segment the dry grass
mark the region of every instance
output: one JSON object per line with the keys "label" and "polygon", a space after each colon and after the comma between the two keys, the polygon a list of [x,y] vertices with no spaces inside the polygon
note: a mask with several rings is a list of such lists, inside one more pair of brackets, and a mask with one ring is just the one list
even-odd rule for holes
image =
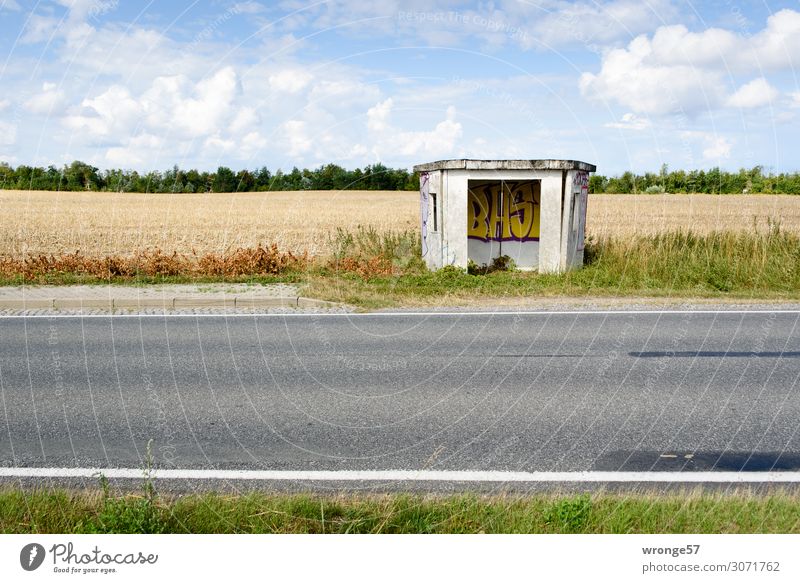
{"label": "dry grass", "polygon": [[240,248],[230,253],[220,254],[211,252],[200,255],[176,253],[165,253],[159,249],[140,251],[130,255],[87,256],[77,252],[69,254],[46,254],[32,255],[25,258],[15,258],[0,256],[0,277],[9,280],[20,279],[27,283],[48,283],[66,277],[87,277],[100,280],[109,280],[123,278],[152,278],[170,276],[197,278],[207,277],[218,278],[235,278],[245,276],[257,276],[278,275],[292,269],[303,269],[307,264],[307,256],[280,252],[276,245],[267,246]]}
{"label": "dry grass", "polygon": [[[158,248],[170,253],[229,254],[238,248],[250,248],[275,243],[282,250],[313,255],[328,255],[332,252],[331,237],[338,227],[353,231],[360,225],[374,228],[379,232],[418,229],[418,195],[413,192],[350,191],[343,192],[325,191],[219,194],[173,194],[63,193],[28,191],[0,191],[0,255],[15,258],[43,254],[77,252],[92,257],[125,256]],[[701,234],[716,230],[752,230],[754,223],[764,228],[770,220],[779,220],[784,231],[800,233],[800,197],[783,195],[592,195],[589,199],[588,234],[598,236],[622,236],[660,233],[682,229]]]}

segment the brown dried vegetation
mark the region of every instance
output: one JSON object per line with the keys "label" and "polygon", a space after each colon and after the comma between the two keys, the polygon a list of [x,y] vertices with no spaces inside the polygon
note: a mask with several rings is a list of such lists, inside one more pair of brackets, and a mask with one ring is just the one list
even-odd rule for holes
{"label": "brown dried vegetation", "polygon": [[0,277],[9,279],[20,278],[27,283],[43,283],[63,275],[86,276],[103,280],[151,277],[183,276],[188,277],[232,277],[264,275],[279,275],[291,269],[301,269],[308,263],[307,255],[297,255],[279,250],[276,244],[265,246],[259,245],[253,248],[240,248],[228,254],[207,253],[200,255],[195,254],[167,253],[158,248],[138,252],[130,256],[114,255],[103,257],[87,256],[78,251],[70,254],[40,254],[22,259],[0,256]]}

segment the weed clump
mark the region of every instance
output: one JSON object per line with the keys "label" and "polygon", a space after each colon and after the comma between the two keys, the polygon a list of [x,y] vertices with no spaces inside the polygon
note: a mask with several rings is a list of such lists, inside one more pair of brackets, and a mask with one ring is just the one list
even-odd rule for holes
{"label": "weed clump", "polygon": [[421,247],[419,235],[413,231],[391,232],[382,232],[372,227],[359,226],[354,233],[339,227],[329,244],[334,251],[332,257],[327,263],[328,269],[337,272],[353,273],[366,280],[395,275],[402,273],[417,272],[426,270],[421,258]]}

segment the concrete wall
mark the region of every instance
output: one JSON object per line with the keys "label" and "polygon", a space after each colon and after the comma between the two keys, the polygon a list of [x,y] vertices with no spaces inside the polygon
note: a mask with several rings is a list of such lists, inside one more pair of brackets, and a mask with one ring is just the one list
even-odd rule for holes
{"label": "concrete wall", "polygon": [[588,172],[575,170],[567,171],[565,195],[565,206],[562,224],[562,238],[560,267],[562,271],[583,265],[586,216],[588,197]]}

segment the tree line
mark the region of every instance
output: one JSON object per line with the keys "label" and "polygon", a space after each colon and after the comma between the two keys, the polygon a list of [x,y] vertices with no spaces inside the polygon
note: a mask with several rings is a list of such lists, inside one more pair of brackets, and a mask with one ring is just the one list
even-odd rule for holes
{"label": "tree line", "polygon": [[750,169],[741,169],[735,172],[722,170],[717,167],[706,170],[697,170],[687,171],[681,170],[671,171],[665,164],[658,173],[652,172],[641,174],[626,172],[619,176],[609,177],[597,174],[590,176],[589,191],[595,193],[696,193],[719,194],[754,193],[800,194],[800,173],[778,173],[766,172],[762,166],[756,166]]}
{"label": "tree line", "polygon": [[[304,190],[418,190],[419,176],[405,169],[389,168],[380,163],[350,170],[329,163],[314,170],[294,168],[286,174],[279,169],[274,172],[265,167],[235,171],[222,165],[213,172],[181,169],[177,166],[163,172],[155,171],[140,173],[134,170],[115,169],[101,170],[79,160],[60,168],[51,165],[46,168],[20,165],[15,168],[0,161],[0,189],[71,191],[91,190],[96,191],[155,193],[198,193]],[[590,177],[589,190],[593,193],[702,193],[713,194],[758,193],[800,194],[800,173],[767,173],[762,166],[730,172],[716,167],[708,170],[670,171],[665,164],[659,172],[634,173],[629,171],[612,177],[595,174]]]}
{"label": "tree line", "polygon": [[102,170],[80,161],[75,161],[61,169],[51,165],[46,168],[21,165],[14,168],[6,163],[0,163],[0,189],[67,191],[95,191],[153,193],[202,193],[302,190],[419,190],[419,177],[407,170],[389,168],[379,163],[354,170],[347,170],[335,164],[328,164],[314,170],[294,168],[287,174],[278,169],[274,173],[265,167],[254,170],[240,170],[236,172],[222,165],[214,172],[181,169],[177,166],[163,172],[155,171],[140,173],[134,170],[113,169]]}

